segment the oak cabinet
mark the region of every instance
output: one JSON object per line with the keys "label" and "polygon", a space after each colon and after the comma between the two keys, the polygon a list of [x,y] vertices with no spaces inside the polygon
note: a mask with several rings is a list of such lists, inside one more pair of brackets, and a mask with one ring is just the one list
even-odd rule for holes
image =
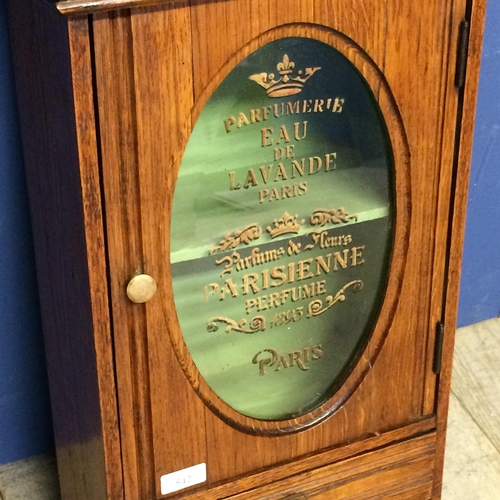
{"label": "oak cabinet", "polygon": [[485,1],[429,1],[196,0],[188,1],[65,0],[53,3],[35,0],[12,0],[9,7],[26,164],[32,212],[61,485],[66,499],[222,499],[439,498],[467,183]]}

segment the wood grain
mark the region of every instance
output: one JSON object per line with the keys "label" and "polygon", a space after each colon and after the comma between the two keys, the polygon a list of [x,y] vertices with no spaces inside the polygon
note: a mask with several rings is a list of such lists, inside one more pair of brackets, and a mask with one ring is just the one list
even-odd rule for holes
{"label": "wood grain", "polygon": [[117,465],[121,463],[121,445],[118,421],[117,401],[115,379],[115,363],[111,332],[108,293],[108,283],[101,278],[107,274],[107,265],[105,251],[105,241],[100,183],[100,177],[95,119],[95,108],[92,81],[93,81],[88,23],[84,20],[72,20],[69,24],[69,43],[72,61],[75,119],[79,126],[76,131],[78,145],[80,173],[88,259],[90,296],[93,310],[93,323],[100,403],[103,432],[104,457],[108,499],[123,499],[123,485],[122,474]]}
{"label": "wood grain", "polygon": [[[200,99],[201,94],[214,79],[225,63],[243,47],[270,29],[286,24],[305,23],[332,28],[349,37],[367,53],[377,67],[383,71],[384,65],[386,26],[384,9],[370,7],[365,0],[351,0],[349,8],[345,8],[345,3],[340,0],[330,1],[322,0],[311,2],[296,0],[289,1],[285,10],[277,1],[255,3],[248,0],[205,2],[201,0],[192,0],[193,47],[194,85],[195,100]],[[224,27],[219,36],[212,36],[212,31],[206,28],[213,23],[218,30]],[[235,23],[231,21],[240,17],[248,21],[244,23]]]}
{"label": "wood grain", "polygon": [[[500,488],[497,479],[500,475],[500,454],[476,422],[477,405],[468,405],[467,411],[453,394],[479,390],[488,399],[482,400],[485,407],[494,406],[499,396],[500,386],[490,384],[489,370],[482,368],[500,360],[498,349],[481,349],[476,353],[477,346],[481,346],[486,333],[498,338],[500,330],[500,320],[495,319],[457,330],[455,358],[460,358],[462,363],[470,367],[469,372],[476,375],[463,377],[454,372],[448,425],[442,500],[467,500],[478,497],[485,500],[498,499]],[[403,428],[342,447],[342,450],[332,450],[264,472],[258,473],[241,480],[235,481],[191,497],[194,500],[211,500],[236,494],[241,490],[247,491],[301,473],[330,465],[334,459],[338,461],[357,456],[366,449],[379,449],[409,436]],[[51,456],[38,456],[0,467],[0,489],[7,500],[60,500],[55,458]],[[415,435],[427,432],[435,427],[434,419],[430,419],[411,426]],[[486,421],[485,429],[499,430],[487,423],[488,415],[479,408]],[[490,418],[496,419],[496,413],[492,412]]]}
{"label": "wood grain", "polygon": [[448,272],[447,276],[444,317],[445,331],[443,366],[439,379],[437,415],[438,419],[438,429],[436,473],[434,491],[434,498],[440,498],[444,451],[446,438],[446,427],[451,380],[452,360],[458,303],[461,260],[465,227],[465,219],[467,204],[468,181],[470,173],[470,163],[472,154],[473,130],[476,105],[484,22],[486,13],[486,3],[479,1],[474,1],[470,6],[470,38],[469,42],[467,71],[460,122],[457,132],[457,142],[460,146],[457,152],[456,171],[454,194],[451,205],[451,236],[448,257]]}
{"label": "wood grain", "polygon": [[[135,136],[135,96],[133,90],[133,59],[126,49],[129,45],[130,17],[125,13],[118,12],[104,17],[96,16],[93,27],[95,40],[94,49],[97,84],[99,88],[98,102],[100,125],[99,129],[102,159],[102,173],[105,201],[105,218],[108,230],[109,264],[116,363],[118,382],[121,432],[124,461],[128,464],[124,471],[125,492],[127,496],[137,497],[141,487],[152,496],[154,488],[151,484],[151,474],[145,467],[151,460],[151,422],[149,396],[147,345],[144,307],[138,306],[129,301],[124,291],[128,282],[134,275],[145,272],[140,217],[140,208],[138,203],[139,183],[137,171],[137,148]],[[137,378],[143,379],[141,384],[132,383]],[[106,49],[108,45],[114,47],[113,53]],[[117,75],[116,80],[108,75]],[[115,229],[119,225],[123,231]]]}
{"label": "wood grain", "polygon": [[[158,215],[168,217],[167,205],[171,204],[172,190],[157,191],[156,187],[173,186],[181,151],[175,148],[183,131],[181,116],[188,116],[193,103],[189,82],[191,74],[189,31],[171,30],[171,26],[190,26],[185,17],[190,15],[186,5],[170,9],[142,11],[141,16],[131,17],[128,11],[97,16],[94,23],[95,53],[98,78],[104,189],[106,194],[106,221],[109,234],[110,266],[115,332],[119,396],[124,449],[129,465],[125,472],[126,492],[133,498],[157,494],[155,480],[162,475],[206,461],[203,430],[204,409],[188,384],[169,345],[167,334],[170,322],[175,321],[173,298],[167,287],[169,272],[164,254],[169,249],[168,220],[155,220]],[[129,280],[137,273],[148,273],[158,281],[158,291],[155,298],[145,305],[132,304],[123,292]],[[172,405],[175,400],[178,415],[189,416],[199,424],[187,427],[182,418],[172,418]],[[164,139],[158,142],[158,126],[166,126]],[[184,73],[173,72],[168,68],[184,68]],[[173,448],[179,451],[175,455],[167,451]],[[153,458],[153,447],[160,451]],[[166,184],[159,184],[158,179],[164,179]],[[184,446],[187,439],[192,445]],[[150,78],[153,71],[157,78]]]}
{"label": "wood grain", "polygon": [[[453,169],[446,168],[441,170],[437,188],[437,202],[435,206],[437,213],[437,222],[435,244],[432,257],[433,261],[432,282],[430,298],[432,315],[429,319],[429,337],[426,363],[429,369],[426,375],[424,398],[423,405],[430,412],[436,405],[435,391],[436,375],[432,370],[435,351],[435,325],[443,319],[443,311],[445,299],[440,292],[443,288],[446,278],[447,257],[450,243],[449,217],[453,186]],[[455,87],[455,73],[460,23],[466,11],[466,1],[456,2],[457,8],[453,11],[449,29],[450,43],[449,57],[443,60],[443,64],[448,65],[448,78],[443,83],[443,96],[455,95],[459,92]],[[455,140],[457,117],[460,103],[453,99],[445,99],[442,104],[445,110],[445,117],[443,123],[442,140],[449,143]],[[442,148],[441,157],[439,161],[441,165],[447,165],[454,164],[456,151],[449,148]]]}
{"label": "wood grain", "polygon": [[[33,0],[10,0],[22,121],[54,411],[63,496],[72,500],[160,498],[160,476],[200,463],[208,464],[208,482],[171,498],[214,499],[232,495],[235,499],[301,497],[324,499],[334,493],[339,497],[418,499],[439,497],[465,203],[484,9],[485,1],[414,2],[355,0],[291,0],[285,4],[277,0],[194,0],[176,1],[65,0],[56,3],[59,11],[71,15],[68,20],[44,3]],[[340,390],[334,415],[308,430],[283,436],[252,435],[251,430],[280,430],[280,424],[257,422],[237,414],[211,395],[187,353],[175,312],[169,257],[171,204],[182,156],[197,116],[224,76],[246,55],[274,37],[292,34],[333,40],[368,80],[388,124],[396,160],[397,212],[396,239],[389,291],[372,339],[354,379]],[[467,5],[473,6],[469,72],[464,94],[454,90],[456,39]],[[138,273],[148,273],[159,283],[157,295],[146,304],[131,304],[124,291],[129,280]],[[439,379],[432,371],[434,324],[444,316],[446,329],[445,358]],[[310,415],[287,426],[297,432]],[[438,411],[437,437],[431,431]],[[457,152],[456,129],[462,144]]]}
{"label": "wood grain", "polygon": [[312,500],[327,500],[333,498],[341,498],[346,500],[380,498],[397,498],[403,500],[424,500],[430,498],[432,487],[435,440],[435,434],[430,434],[347,460],[347,461],[317,469],[312,473],[302,474],[266,487],[229,497],[233,500],[285,500],[302,496]]}
{"label": "wood grain", "polygon": [[[410,158],[407,139],[399,111],[389,88],[382,74],[363,50],[357,44],[334,31],[305,24],[295,23],[291,25],[268,30],[261,36],[254,39],[233,55],[202,93],[193,108],[191,122],[195,123],[208,100],[218,86],[226,77],[242,60],[259,47],[277,39],[294,36],[305,36],[314,38],[330,45],[339,51],[358,68],[374,92],[378,94],[379,106],[390,134],[395,164],[396,212],[393,246],[387,290],[377,323],[365,348],[365,352],[336,394],[318,408],[299,418],[277,422],[263,422],[243,416],[219,399],[203,379],[196,368],[190,365],[185,368],[186,375],[205,402],[219,417],[246,433],[270,436],[282,436],[287,432],[298,432],[319,423],[341,407],[360,384],[375,362],[389,330],[400,295],[408,245],[409,230],[411,215],[410,184]],[[179,360],[190,359],[190,354],[183,341],[182,332],[176,324],[169,330]],[[180,149],[184,150],[186,145],[182,144]]]}
{"label": "wood grain", "polygon": [[[37,268],[59,469],[63,497],[77,500],[121,498],[120,450],[116,414],[116,401],[107,298],[107,284],[103,277],[105,267],[98,181],[96,177],[97,157],[88,39],[85,25],[74,25],[74,36],[70,39],[66,20],[44,3],[28,0],[8,2],[15,60],[16,77],[30,205],[33,224]],[[77,133],[76,120],[81,127]]]}
{"label": "wood grain", "polygon": [[[159,288],[154,300],[146,304],[150,363],[155,465],[154,469],[158,496],[160,492],[158,481],[160,476],[194,465],[207,462],[207,444],[205,432],[206,409],[186,379],[172,348],[169,332],[177,323],[173,295],[170,288],[170,207],[172,202],[174,185],[183,151],[178,145],[186,142],[191,126],[189,111],[193,106],[192,83],[192,57],[189,1],[156,8],[147,8],[132,15],[133,50],[136,61],[134,80],[137,94],[138,140],[138,166],[141,183],[141,212],[144,237],[144,251],[153,276],[158,278]],[[187,419],[191,420],[196,425],[186,425]]]}
{"label": "wood grain", "polygon": [[215,500],[237,494],[241,491],[251,490],[283,479],[292,477],[305,472],[311,473],[316,469],[340,462],[359,455],[368,449],[378,449],[388,445],[410,439],[428,433],[435,428],[434,418],[429,418],[416,423],[378,435],[367,437],[357,442],[337,447],[318,454],[313,454],[298,461],[294,461],[263,471],[255,473],[243,478],[237,478],[233,481],[195,494],[187,494],[188,500]]}
{"label": "wood grain", "polygon": [[[447,65],[446,58],[453,57],[452,42],[449,37],[450,18],[455,17],[461,6],[448,2],[434,3],[419,12],[409,3],[389,3],[388,42],[385,74],[399,105],[407,131],[412,158],[413,224],[410,244],[412,249],[408,257],[408,265],[412,270],[407,273],[408,280],[404,286],[412,288],[411,298],[401,307],[421,311],[408,316],[408,329],[426,333],[407,338],[414,356],[412,365],[413,373],[410,377],[415,393],[425,394],[422,384],[427,374],[431,379],[431,386],[435,386],[436,376],[429,373],[431,364],[427,358],[427,351],[433,348],[433,326],[429,320],[440,312],[441,301],[431,302],[431,291],[442,298],[443,289],[436,283],[432,283],[432,262],[435,245],[441,244],[436,233],[440,222],[437,212],[439,179],[452,169],[452,160],[442,161],[441,154],[453,151],[453,135],[448,134],[443,138],[444,106],[457,106],[457,95],[446,93],[446,82],[454,78],[453,68]],[[399,26],[399,19],[409,19],[421,26],[426,26],[425,39],[413,40],[402,31],[392,28]],[[424,124],[424,109],[439,109],[440,119]],[[422,17],[423,12],[441,24],[441,30],[428,31],[428,21]],[[398,70],[406,61],[411,61],[407,84],[400,80],[402,76]],[[414,401],[414,411],[433,411],[423,399]],[[442,47],[433,54],[433,48]],[[417,167],[425,164],[426,168]]]}
{"label": "wood grain", "polygon": [[[279,3],[236,0],[229,2],[192,2],[189,10],[186,3],[134,9],[130,13],[130,26],[120,39],[109,36],[103,24],[107,16],[96,18],[95,33],[101,80],[107,80],[106,70],[114,76],[102,83],[104,91],[101,101],[106,107],[100,120],[111,120],[101,128],[111,132],[126,127],[136,150],[137,166],[129,165],[131,174],[141,179],[135,199],[128,199],[127,225],[141,226],[142,258],[161,287],[156,297],[145,306],[148,344],[143,343],[144,367],[131,377],[125,368],[127,383],[119,389],[125,402],[141,387],[150,387],[154,442],[146,446],[153,449],[156,476],[206,460],[209,465],[209,485],[250,473],[257,468],[268,468],[365,435],[401,426],[431,413],[434,408],[432,393],[436,380],[429,361],[432,347],[431,318],[440,316],[444,281],[433,281],[434,265],[443,268],[444,253],[438,229],[447,205],[446,192],[438,202],[441,179],[452,178],[454,138],[448,127],[444,133],[445,120],[457,107],[458,95],[448,91],[454,77],[452,33],[456,33],[463,4],[430,4],[426,10],[415,5],[390,2],[382,6],[360,0],[332,6],[296,0],[284,10]],[[176,174],[192,124],[186,119],[193,104],[198,111],[222,77],[221,70],[240,48],[278,25],[297,23],[323,24],[350,36],[384,70],[385,78],[394,95],[402,117],[412,158],[411,180],[413,221],[403,291],[386,342],[379,358],[354,396],[333,418],[310,431],[294,436],[269,439],[256,438],[225,425],[195,397],[183,374],[176,374],[180,363],[189,367],[192,362],[185,356],[175,357],[173,351],[183,347],[176,318],[171,313],[173,301],[169,280],[170,270],[163,257],[169,246],[169,210]],[[164,452],[169,441],[183,432],[173,424],[166,400],[180,400],[172,394],[181,394],[185,410],[177,410],[186,419],[199,422],[191,442],[207,444],[187,450],[180,444],[172,447],[176,452]],[[135,80],[128,80],[129,104],[109,106],[114,100],[115,75],[126,70],[115,71],[114,53],[125,55]],[[111,260],[116,269],[136,268],[119,260],[129,232],[124,221],[112,215],[120,201],[108,204],[108,231],[119,236]],[[117,144],[102,169],[109,175],[108,192],[118,181]],[[119,332],[127,332],[127,318],[117,313],[115,320]],[[409,28],[411,23],[425,25],[427,29],[417,32]],[[193,376],[192,386],[196,391],[204,382]],[[162,368],[167,361],[172,368],[172,380]],[[123,347],[124,367],[132,352]],[[172,345],[164,342],[165,332],[170,332]],[[242,24],[231,22],[239,17],[249,20]],[[117,305],[124,299],[115,295]],[[144,409],[149,404],[141,396]]]}
{"label": "wood grain", "polygon": [[153,5],[163,3],[173,3],[180,0],[62,0],[56,3],[57,8],[61,13],[69,15],[80,14],[86,14],[104,11],[118,10],[120,9]]}

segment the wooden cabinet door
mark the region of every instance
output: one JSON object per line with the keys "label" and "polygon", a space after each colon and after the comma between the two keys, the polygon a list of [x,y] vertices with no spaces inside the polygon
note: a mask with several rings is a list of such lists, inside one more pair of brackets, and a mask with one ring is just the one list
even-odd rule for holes
{"label": "wooden cabinet door", "polygon": [[[460,21],[465,13],[465,1],[377,2],[366,0],[330,1],[296,0],[285,2],[262,0],[198,1],[192,0],[92,15],[92,30],[112,312],[126,499],[162,498],[161,476],[206,463],[207,481],[176,493],[209,498],[239,493],[237,486],[211,494],[205,490],[260,471],[262,484],[271,480],[261,471],[328,451],[331,460],[377,446],[434,428],[436,379],[433,369],[435,324],[441,319],[458,100],[454,84],[457,37]],[[172,248],[178,242],[170,232],[184,208],[175,199],[177,180],[182,173],[185,152],[192,148],[191,133],[213,94],[224,99],[221,85],[263,47],[277,48],[281,40],[298,40],[297,51],[252,75],[253,92],[262,91],[262,106],[271,105],[268,90],[280,71],[311,89],[325,62],[314,63],[315,45],[335,52],[360,77],[373,101],[393,155],[388,196],[391,214],[386,268],[379,268],[376,297],[367,328],[334,390],[314,401],[308,411],[277,418],[256,418],[252,410],[241,412],[229,405],[194,361],[183,331],[178,295],[189,296],[190,290],[174,286]],[[235,100],[234,114],[220,116],[220,135],[234,135],[234,162],[242,162],[252,151],[239,148],[238,131],[247,127],[257,129],[263,142],[255,147],[256,156],[270,141],[270,164],[284,154],[293,129],[270,130],[250,109],[245,114],[228,83],[227,90]],[[300,187],[273,192],[257,169],[240,180],[228,170],[226,191],[254,193],[254,203],[248,210],[247,224],[271,195],[277,224],[302,224],[303,213],[292,212]],[[301,93],[275,102],[300,102],[298,126],[317,124],[319,109],[333,113],[336,99],[345,97],[334,92],[320,103],[301,98]],[[230,254],[211,250],[225,243],[230,250],[246,249],[242,227],[222,227],[213,218],[213,245],[205,248],[206,258]],[[127,283],[142,272],[153,277],[159,289],[146,304],[133,304],[126,295]],[[216,289],[196,284],[190,311],[182,315],[202,316],[202,325],[206,324],[204,297]],[[286,351],[279,375],[297,370],[314,356],[311,350],[299,354]],[[219,324],[218,335],[239,340],[252,319],[242,310],[242,322]],[[357,264],[379,237],[372,233],[345,257],[342,246],[339,258]],[[295,321],[296,315],[279,317],[268,315],[267,331],[245,332],[262,336],[261,350],[272,347],[274,332],[268,322]],[[315,210],[330,211],[328,217],[350,217],[352,210],[319,197]],[[257,378],[247,380],[249,386],[271,378],[272,373],[263,373],[272,362],[247,361]],[[186,216],[194,241],[206,233],[210,218],[197,222]],[[301,57],[300,38],[309,41],[310,67],[300,68],[294,56]],[[333,289],[329,300],[350,303],[349,290]],[[287,467],[277,467],[274,479],[288,476]],[[303,349],[314,349],[316,328],[311,326],[312,343]],[[323,158],[323,176],[334,160]],[[285,166],[276,185],[291,175]],[[188,208],[202,195],[195,188]],[[274,305],[277,314],[296,308]],[[364,124],[352,121],[351,128],[362,131]],[[287,257],[291,263],[301,260],[298,255]],[[376,180],[367,176],[368,191]],[[355,220],[340,221],[347,229]],[[308,199],[320,196],[309,190]],[[363,267],[370,268],[368,253]]]}

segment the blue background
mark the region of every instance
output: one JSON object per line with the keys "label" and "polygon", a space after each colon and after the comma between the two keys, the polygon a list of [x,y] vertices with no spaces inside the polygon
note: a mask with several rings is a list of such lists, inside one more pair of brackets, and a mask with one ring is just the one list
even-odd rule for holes
{"label": "blue background", "polygon": [[[20,138],[6,21],[5,0],[0,1],[0,320],[0,465],[53,449],[53,442],[45,364],[37,298],[37,288]],[[500,312],[500,204],[497,199],[500,192],[500,177],[497,173],[497,158],[500,158],[500,45],[500,2],[489,2],[483,52],[465,244],[459,315],[459,327],[497,316]]]}
{"label": "blue background", "polygon": [[463,258],[458,326],[464,326],[500,315],[500,176],[498,172],[500,159],[500,2],[493,0],[488,1],[476,120],[466,228],[466,235]]}
{"label": "blue background", "polygon": [[31,232],[15,94],[14,90],[4,0],[0,0],[0,7],[0,464],[13,461],[52,449],[53,442],[46,371],[40,322]]}

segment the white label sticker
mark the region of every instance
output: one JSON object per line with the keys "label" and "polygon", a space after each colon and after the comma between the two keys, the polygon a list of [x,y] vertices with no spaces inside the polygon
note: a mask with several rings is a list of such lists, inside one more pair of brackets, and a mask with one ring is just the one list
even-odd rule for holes
{"label": "white label sticker", "polygon": [[160,478],[161,484],[161,494],[164,495],[184,489],[194,485],[202,483],[206,481],[206,464],[202,463],[197,465],[165,475]]}

